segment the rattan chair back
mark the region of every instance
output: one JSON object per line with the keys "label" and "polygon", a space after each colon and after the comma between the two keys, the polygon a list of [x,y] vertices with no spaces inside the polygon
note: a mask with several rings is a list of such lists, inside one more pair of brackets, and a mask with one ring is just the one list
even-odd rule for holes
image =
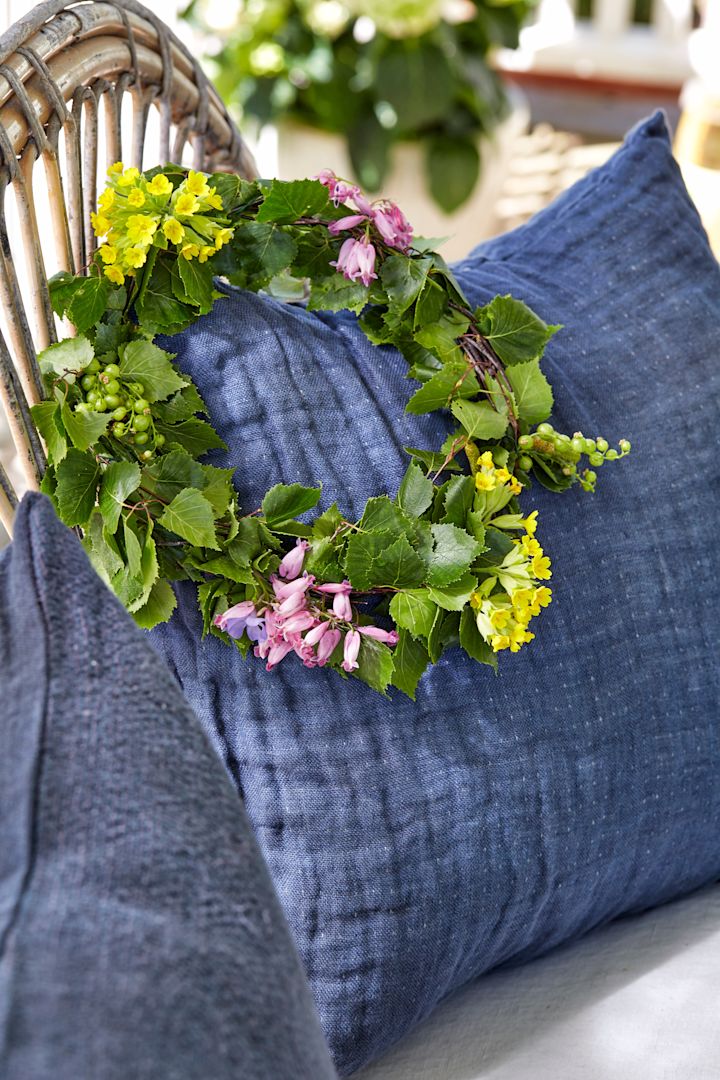
{"label": "rattan chair back", "polygon": [[58,325],[50,305],[47,277],[58,269],[77,272],[88,265],[96,246],[89,217],[107,167],[118,159],[141,168],[185,160],[197,169],[234,171],[248,177],[255,175],[253,159],[217,94],[191,53],[157,16],[134,0],[45,0],[0,36],[0,399],[16,451],[13,480],[0,463],[0,520],[10,533],[19,490],[38,487],[45,465],[44,449],[28,409],[44,396],[36,354],[58,338]]}

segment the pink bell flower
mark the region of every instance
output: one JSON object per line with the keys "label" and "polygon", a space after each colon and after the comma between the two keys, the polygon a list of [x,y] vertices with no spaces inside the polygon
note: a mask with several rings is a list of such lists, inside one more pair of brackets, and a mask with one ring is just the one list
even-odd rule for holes
{"label": "pink bell flower", "polygon": [[407,251],[411,244],[413,235],[412,227],[405,216],[396,204],[386,201],[373,209],[373,218],[375,226],[386,244],[402,251]]}
{"label": "pink bell flower", "polygon": [[306,552],[309,546],[308,542],[302,539],[298,539],[294,548],[285,555],[279,566],[278,572],[280,576],[288,580],[297,578],[301,572]]}
{"label": "pink bell flower", "polygon": [[367,626],[358,626],[357,629],[360,634],[367,636],[386,644],[391,645],[396,645],[399,639],[399,635],[397,631],[386,631],[378,626],[369,625]]}
{"label": "pink bell flower", "polygon": [[271,671],[289,652],[293,651],[294,646],[293,642],[283,641],[275,642],[271,647],[267,655],[266,671]]}
{"label": "pink bell flower", "polygon": [[276,614],[280,616],[287,617],[306,607],[307,598],[304,591],[297,591],[282,601],[276,609]]}
{"label": "pink bell flower", "polygon": [[361,642],[361,638],[359,634],[356,630],[351,630],[346,634],[344,646],[344,658],[341,665],[346,672],[351,672],[359,667],[357,660]]}
{"label": "pink bell flower", "polygon": [[315,591],[328,594],[345,593],[350,593],[352,590],[352,586],[349,580],[346,579],[341,582],[331,582],[315,586]]}
{"label": "pink bell flower", "polygon": [[329,630],[331,625],[326,621],[321,621],[311,628],[304,638],[304,642],[309,646],[313,646],[318,644]]}
{"label": "pink bell flower", "polygon": [[317,648],[317,660],[318,666],[324,666],[327,662],[337,646],[342,636],[340,630],[333,628],[326,632],[321,639]]}
{"label": "pink bell flower", "polygon": [[337,260],[330,263],[349,280],[354,281],[361,280],[365,286],[369,286],[371,282],[377,278],[374,268],[375,266],[376,252],[374,247],[365,236],[360,240],[349,237],[342,245]]}
{"label": "pink bell flower", "polygon": [[333,612],[338,619],[345,621],[352,621],[352,606],[347,592],[339,592],[335,594],[333,601]]}
{"label": "pink bell flower", "polygon": [[368,220],[367,215],[363,214],[356,214],[344,217],[331,223],[328,227],[328,232],[332,235],[336,236],[340,232],[357,226]]}
{"label": "pink bell flower", "polygon": [[336,207],[350,199],[354,199],[359,193],[357,186],[349,184],[337,178],[336,174],[332,170],[324,169],[313,178],[319,181],[328,188],[329,197]]}
{"label": "pink bell flower", "polygon": [[314,584],[315,580],[314,576],[305,574],[288,582],[283,582],[273,575],[270,580],[276,597],[280,602],[294,595],[304,593]]}
{"label": "pink bell flower", "polygon": [[302,610],[288,618],[283,627],[283,635],[286,639],[291,635],[298,634],[313,627],[316,623],[316,617],[310,611]]}

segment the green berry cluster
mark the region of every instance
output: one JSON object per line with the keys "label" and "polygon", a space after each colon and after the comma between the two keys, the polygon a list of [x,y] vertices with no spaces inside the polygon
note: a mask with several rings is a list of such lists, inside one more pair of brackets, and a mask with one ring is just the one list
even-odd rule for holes
{"label": "green berry cluster", "polygon": [[141,383],[123,379],[120,368],[116,363],[109,363],[103,367],[95,357],[86,368],[79,384],[83,398],[74,406],[77,413],[87,412],[110,413],[112,422],[108,430],[111,435],[136,449],[138,457],[145,461],[150,461],[165,442],[165,437],[155,430],[150,404],[144,397],[144,388]]}
{"label": "green berry cluster", "polygon": [[[551,424],[546,422],[538,425],[534,433],[520,436],[518,443],[522,454],[518,462],[521,469],[529,471],[533,464],[533,458],[529,455],[537,455],[558,464],[564,476],[577,480],[585,491],[594,491],[597,479],[596,469],[608,461],[618,460],[630,453],[631,445],[627,439],[619,440],[618,449],[612,448],[604,437],[586,438],[580,431],[571,436],[556,431]],[[583,456],[587,457],[589,465],[593,466],[580,471],[578,466]]]}

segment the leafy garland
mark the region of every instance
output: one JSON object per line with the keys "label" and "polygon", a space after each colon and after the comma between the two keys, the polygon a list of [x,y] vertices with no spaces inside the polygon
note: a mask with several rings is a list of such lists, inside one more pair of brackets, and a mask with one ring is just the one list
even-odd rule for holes
{"label": "leafy garland", "polygon": [[[73,324],[78,335],[52,345],[39,356],[49,396],[32,411],[47,448],[49,465],[42,484],[65,524],[80,529],[92,564],[142,628],[149,628],[171,617],[176,604],[171,581],[195,580],[205,631],[263,659],[269,671],[292,651],[308,667],[327,665],[384,693],[391,684],[413,698],[421,673],[449,647],[459,644],[473,659],[496,667],[499,651],[517,651],[535,636],[527,626],[550,601],[550,561],[536,540],[537,510],[523,516],[517,497],[533,477],[553,491],[596,488],[594,467],[629,453],[629,442],[611,450],[604,439],[557,433],[547,421],[554,400],[539,360],[556,327],[547,325],[520,301],[504,295],[473,311],[443,259],[418,240],[394,203],[369,203],[358,189],[325,172],[315,180],[251,182],[224,173],[210,176],[171,166],[142,173],[115,165],[92,222],[103,241],[86,276],[61,273],[49,282],[53,308]],[[413,415],[448,409],[458,424],[438,450],[408,448],[411,461],[397,495],[370,498],[359,521],[349,521],[335,503],[308,522],[322,488],[278,483],[249,514],[238,507],[230,470],[201,462],[206,451],[224,449],[197,389],[152,338],[180,332],[224,296],[213,287],[217,274],[247,289],[307,289],[309,310],[353,310],[371,342],[395,345],[409,362],[408,376],[421,384],[406,406]]]}

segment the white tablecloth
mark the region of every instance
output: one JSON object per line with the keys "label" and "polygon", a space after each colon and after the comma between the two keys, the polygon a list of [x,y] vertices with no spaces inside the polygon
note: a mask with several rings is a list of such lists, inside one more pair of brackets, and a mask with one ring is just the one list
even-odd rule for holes
{"label": "white tablecloth", "polygon": [[720,886],[713,886],[660,909],[616,922],[523,967],[489,974],[447,1000],[431,1017],[376,1064],[357,1074],[358,1080],[720,1080]]}

